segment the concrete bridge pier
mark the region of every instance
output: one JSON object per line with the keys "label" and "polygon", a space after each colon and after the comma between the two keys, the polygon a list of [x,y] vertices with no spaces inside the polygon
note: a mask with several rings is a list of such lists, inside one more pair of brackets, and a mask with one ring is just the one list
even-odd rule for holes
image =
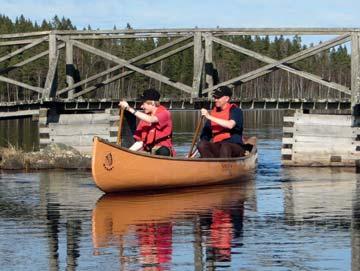
{"label": "concrete bridge pier", "polygon": [[[39,127],[40,149],[44,148],[51,143],[62,143],[71,146],[84,153],[91,153],[93,136],[98,136],[108,140],[111,142],[116,143],[118,130],[119,118],[119,109],[106,109],[105,112],[99,113],[65,114],[57,111],[55,107],[48,109],[40,109],[39,114]],[[135,122],[130,114],[126,113],[122,133],[122,145],[126,147],[130,146],[132,143],[131,129],[134,129]]]}
{"label": "concrete bridge pier", "polygon": [[281,151],[282,157],[282,164],[285,166],[355,166],[360,160],[360,134],[359,119],[354,116],[349,114],[345,115],[333,114],[320,114],[308,112],[301,110],[294,110],[284,117],[282,147]]}

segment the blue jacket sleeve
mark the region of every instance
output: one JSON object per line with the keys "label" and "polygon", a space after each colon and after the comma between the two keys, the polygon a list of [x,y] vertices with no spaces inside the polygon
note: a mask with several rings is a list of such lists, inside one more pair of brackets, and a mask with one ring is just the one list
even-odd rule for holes
{"label": "blue jacket sleeve", "polygon": [[240,130],[242,133],[243,127],[243,113],[241,109],[236,107],[237,108],[232,108],[230,112],[230,119],[234,120],[236,124],[234,128],[237,130]]}

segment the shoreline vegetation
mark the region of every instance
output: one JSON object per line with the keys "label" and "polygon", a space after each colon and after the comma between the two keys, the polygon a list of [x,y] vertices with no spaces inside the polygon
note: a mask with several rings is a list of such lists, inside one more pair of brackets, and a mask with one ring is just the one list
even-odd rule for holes
{"label": "shoreline vegetation", "polygon": [[41,150],[36,152],[26,152],[12,146],[5,148],[0,148],[0,169],[5,170],[31,170],[54,169],[73,169],[86,170],[91,169],[91,155],[81,153],[73,147],[60,143],[53,143]]}

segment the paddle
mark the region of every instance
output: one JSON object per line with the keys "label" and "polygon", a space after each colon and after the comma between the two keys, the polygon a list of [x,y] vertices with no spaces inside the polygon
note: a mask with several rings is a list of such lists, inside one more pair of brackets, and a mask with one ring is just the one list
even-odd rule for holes
{"label": "paddle", "polygon": [[201,129],[204,117],[205,116],[201,116],[199,121],[198,122],[195,133],[193,138],[192,143],[190,150],[188,154],[188,158],[190,158],[193,154],[193,150],[197,140],[198,136],[200,132],[200,128]]}
{"label": "paddle", "polygon": [[123,124],[124,114],[125,109],[123,108],[121,108],[119,112],[120,117],[119,122],[118,132],[117,139],[117,144],[121,146],[122,142],[121,137],[122,128]]}

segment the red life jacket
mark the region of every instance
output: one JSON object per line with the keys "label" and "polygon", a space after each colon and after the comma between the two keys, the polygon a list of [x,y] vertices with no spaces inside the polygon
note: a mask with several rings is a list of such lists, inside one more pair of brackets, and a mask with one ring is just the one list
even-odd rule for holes
{"label": "red life jacket", "polygon": [[[150,151],[154,146],[164,146],[169,148],[173,156],[176,154],[173,148],[172,139],[172,123],[171,116],[163,129],[159,129],[159,123],[148,123],[141,120],[136,131],[140,133],[139,138],[135,135],[135,139],[141,139],[144,145],[143,149],[146,151]],[[165,107],[160,105],[157,109],[155,116],[160,113],[167,110]]]}
{"label": "red life jacket", "polygon": [[[231,129],[225,128],[216,123],[212,121],[211,122],[211,126],[213,138],[213,143],[222,141],[231,137],[230,130]],[[230,118],[230,110],[233,108],[238,107],[234,104],[231,104],[227,103],[224,110],[218,111],[217,112],[216,107],[213,108],[210,114],[215,117],[220,119],[229,120]]]}

